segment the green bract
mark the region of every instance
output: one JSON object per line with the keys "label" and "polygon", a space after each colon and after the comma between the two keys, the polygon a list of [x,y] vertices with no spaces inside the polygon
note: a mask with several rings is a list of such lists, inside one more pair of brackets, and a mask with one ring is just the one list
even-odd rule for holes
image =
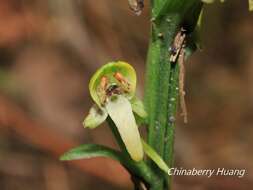
{"label": "green bract", "polygon": [[97,103],[91,108],[88,115],[85,119],[83,123],[84,127],[87,127],[92,129],[98,126],[105,121],[108,116],[109,115],[113,121],[116,126],[129,154],[133,160],[138,161],[143,160],[143,149],[140,136],[136,122],[133,112],[135,112],[140,118],[145,118],[147,115],[144,109],[143,103],[135,97],[136,83],[136,73],[133,67],[125,62],[120,61],[116,62],[111,62],[101,67],[92,77],[89,84],[89,88],[92,99]]}

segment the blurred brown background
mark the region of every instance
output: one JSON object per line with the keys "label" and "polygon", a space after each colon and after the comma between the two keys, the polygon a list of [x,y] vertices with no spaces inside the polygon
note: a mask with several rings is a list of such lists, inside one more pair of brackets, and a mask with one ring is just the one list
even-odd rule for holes
{"label": "blurred brown background", "polygon": [[[82,129],[82,121],[92,103],[88,90],[88,82],[91,75],[100,65],[112,60],[124,60],[135,66],[138,74],[138,84],[139,96],[143,96],[145,61],[148,43],[149,31],[148,3],[141,17],[134,16],[129,10],[126,0],[45,0],[0,0],[0,190],[41,190],[128,189],[132,188],[127,172],[117,163],[111,160],[102,158],[67,163],[63,163],[58,160],[59,155],[70,148],[82,143],[94,142],[111,146],[116,146],[107,127],[100,127],[93,131]],[[176,154],[175,163],[177,167],[194,168],[216,168],[220,167],[246,169],[247,173],[243,178],[233,177],[174,177],[174,190],[181,190],[185,189],[194,190],[210,189],[229,190],[249,190],[253,185],[253,154],[252,150],[253,142],[253,13],[248,12],[247,1],[231,0],[224,4],[216,4],[207,6],[204,14],[202,35],[203,51],[196,53],[187,63],[186,89],[189,118],[189,124],[184,125],[179,116],[176,137]]]}

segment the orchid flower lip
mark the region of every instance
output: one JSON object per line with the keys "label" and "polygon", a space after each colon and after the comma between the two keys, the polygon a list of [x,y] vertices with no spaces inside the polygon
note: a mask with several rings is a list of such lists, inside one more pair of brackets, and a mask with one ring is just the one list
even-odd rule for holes
{"label": "orchid flower lip", "polygon": [[143,149],[140,136],[133,112],[130,101],[124,96],[122,95],[114,95],[109,98],[109,99],[105,106],[105,108],[107,111],[109,115],[115,124],[125,145],[128,152],[134,161],[139,161],[143,159]]}

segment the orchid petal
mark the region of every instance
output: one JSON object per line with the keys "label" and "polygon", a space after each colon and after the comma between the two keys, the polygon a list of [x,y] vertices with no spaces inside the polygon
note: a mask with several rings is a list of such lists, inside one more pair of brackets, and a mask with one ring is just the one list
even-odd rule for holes
{"label": "orchid petal", "polygon": [[147,112],[145,110],[144,105],[142,101],[136,97],[134,97],[130,100],[133,111],[135,113],[140,117],[142,118],[146,118],[147,116]]}
{"label": "orchid petal", "polygon": [[99,125],[105,121],[108,115],[108,114],[105,109],[101,108],[100,108],[96,105],[94,104],[91,108],[88,115],[85,119],[83,123],[83,126],[89,128],[93,129],[94,128],[98,127]]}

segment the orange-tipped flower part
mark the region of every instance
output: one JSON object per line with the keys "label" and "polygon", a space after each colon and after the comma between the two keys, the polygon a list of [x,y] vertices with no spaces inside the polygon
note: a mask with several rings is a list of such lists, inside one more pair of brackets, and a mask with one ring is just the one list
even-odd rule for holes
{"label": "orange-tipped flower part", "polygon": [[101,79],[100,84],[100,88],[104,90],[106,90],[108,83],[108,78],[105,76],[104,75]]}
{"label": "orange-tipped flower part", "polygon": [[115,78],[120,82],[125,82],[125,80],[122,74],[118,72],[117,71],[114,75]]}
{"label": "orange-tipped flower part", "polygon": [[130,84],[129,84],[122,74],[120,72],[116,72],[114,75],[114,78],[120,83],[124,86],[126,86],[124,87],[128,90],[130,89],[128,89]]}

